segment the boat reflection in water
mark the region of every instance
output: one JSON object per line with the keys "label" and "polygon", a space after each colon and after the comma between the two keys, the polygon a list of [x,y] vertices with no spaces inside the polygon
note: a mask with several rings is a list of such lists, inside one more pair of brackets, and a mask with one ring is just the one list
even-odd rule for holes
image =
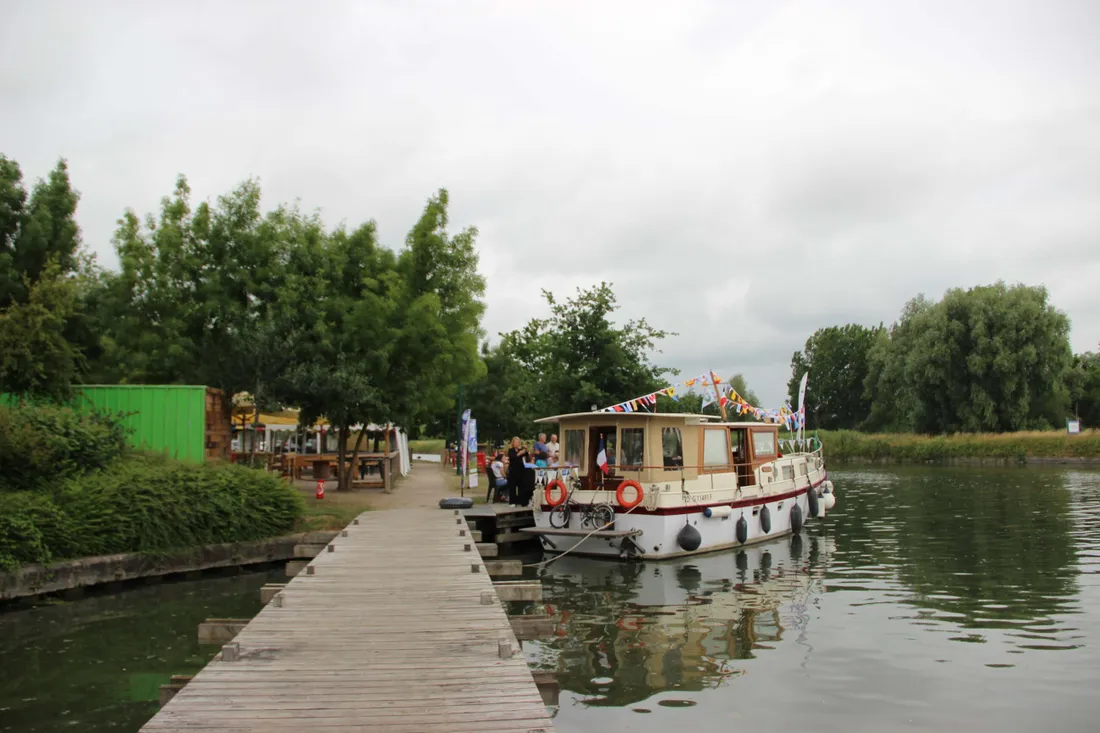
{"label": "boat reflection in water", "polygon": [[628,706],[667,691],[696,691],[718,687],[744,672],[745,662],[802,631],[808,617],[804,610],[824,591],[824,576],[832,538],[796,536],[738,550],[674,560],[623,563],[567,556],[549,565],[542,574],[546,611],[555,618],[555,637],[524,645],[531,668],[555,673],[561,689],[575,693],[583,704],[593,706]]}

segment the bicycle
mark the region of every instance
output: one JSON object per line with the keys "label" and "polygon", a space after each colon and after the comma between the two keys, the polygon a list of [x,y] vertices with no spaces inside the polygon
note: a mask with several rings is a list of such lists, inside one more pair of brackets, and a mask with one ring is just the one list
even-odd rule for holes
{"label": "bicycle", "polygon": [[583,485],[579,476],[570,473],[567,469],[563,469],[561,477],[569,480],[569,487],[565,501],[550,510],[549,522],[553,528],[568,528],[573,512],[579,512],[581,517],[581,524],[582,528],[605,529],[609,526],[613,525],[615,518],[614,508],[608,503],[599,503],[581,504],[574,501],[572,497],[575,492],[582,489]]}

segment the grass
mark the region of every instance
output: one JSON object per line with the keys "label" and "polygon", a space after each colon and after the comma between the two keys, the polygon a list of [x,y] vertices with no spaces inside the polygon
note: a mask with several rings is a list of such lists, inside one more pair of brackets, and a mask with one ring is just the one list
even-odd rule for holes
{"label": "grass", "polygon": [[1078,435],[1070,435],[1064,431],[1025,431],[995,434],[960,434],[937,436],[906,434],[869,434],[852,431],[820,431],[818,434],[823,444],[826,458],[841,460],[875,460],[909,462],[942,462],[992,459],[999,461],[1026,463],[1030,459],[1061,459],[1100,458],[1100,430],[1087,430]]}
{"label": "grass", "polygon": [[369,510],[371,494],[365,491],[357,491],[339,492],[334,489],[325,491],[325,499],[319,500],[315,497],[314,489],[310,487],[308,491],[300,488],[299,491],[305,499],[306,506],[304,516],[300,519],[296,529],[302,531],[339,530],[344,528],[356,517],[363,512]]}
{"label": "grass", "polygon": [[409,440],[409,447],[410,453],[439,454],[443,453],[445,449],[445,439],[426,439],[422,440]]}

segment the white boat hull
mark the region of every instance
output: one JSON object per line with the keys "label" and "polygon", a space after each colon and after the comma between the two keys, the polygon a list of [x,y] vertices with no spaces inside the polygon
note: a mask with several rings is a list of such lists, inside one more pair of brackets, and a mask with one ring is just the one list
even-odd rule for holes
{"label": "white boat hull", "polygon": [[[626,513],[620,509],[615,516],[614,526],[606,528],[615,532],[638,531],[637,535],[630,537],[616,537],[552,535],[541,535],[544,549],[550,552],[614,558],[657,559],[674,558],[755,544],[792,533],[792,508],[796,505],[800,508],[803,526],[812,521],[808,491],[820,491],[820,487],[803,490],[798,494],[744,506],[734,506],[728,516],[707,516],[702,508],[684,513]],[[696,549],[686,550],[678,543],[678,536],[687,523],[700,533],[701,541]],[[574,530],[593,529],[582,525],[582,512],[573,511],[567,528]],[[536,528],[551,528],[549,511],[543,511],[536,516]],[[747,524],[745,542],[739,542],[735,527],[742,516]],[[770,516],[770,528],[765,532],[761,518],[765,506]],[[824,501],[819,498],[818,505],[819,517],[825,513]]]}

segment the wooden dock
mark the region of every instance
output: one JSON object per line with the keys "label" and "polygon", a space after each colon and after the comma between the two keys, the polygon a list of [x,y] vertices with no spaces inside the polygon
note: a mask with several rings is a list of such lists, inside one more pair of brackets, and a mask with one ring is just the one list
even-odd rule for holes
{"label": "wooden dock", "polygon": [[279,592],[202,671],[197,674],[141,729],[151,733],[221,731],[228,733],[309,731],[317,733],[385,732],[390,733],[553,733],[551,721],[486,567],[476,549],[465,518],[453,511],[420,509],[364,513]]}

